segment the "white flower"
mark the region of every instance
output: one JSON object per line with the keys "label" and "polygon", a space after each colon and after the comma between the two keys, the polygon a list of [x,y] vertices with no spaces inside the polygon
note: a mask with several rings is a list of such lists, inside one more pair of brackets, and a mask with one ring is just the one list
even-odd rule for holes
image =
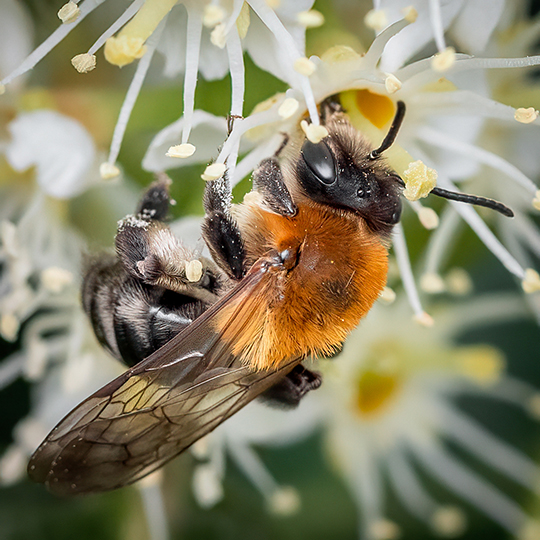
{"label": "white flower", "polygon": [[322,362],[325,383],[316,396],[323,400],[329,457],[349,487],[358,506],[361,539],[380,540],[398,537],[400,524],[388,521],[387,478],[392,491],[405,509],[441,536],[458,536],[467,525],[466,510],[447,503],[432,495],[417,471],[417,466],[456,495],[515,535],[529,520],[519,505],[460,459],[452,449],[452,445],[460,448],[495,471],[534,492],[539,470],[536,464],[508,442],[491,433],[456,404],[455,398],[466,395],[489,401],[493,399],[520,405],[525,412],[529,412],[529,404],[538,391],[506,374],[504,359],[495,348],[480,345],[458,346],[451,342],[462,331],[526,315],[521,304],[515,297],[498,297],[494,295],[441,310],[436,327],[428,330],[413,324],[405,315],[406,307],[400,301],[390,307],[376,306],[363,323],[349,338],[341,355],[331,364]]}
{"label": "white flower", "polygon": [[10,164],[16,171],[22,172],[35,165],[37,174],[36,179],[43,192],[55,198],[70,198],[80,194],[99,178],[96,170],[92,170],[96,156],[96,150],[92,139],[83,126],[73,119],[51,110],[38,110],[27,113],[22,113],[7,126],[12,139],[5,148],[6,156]]}

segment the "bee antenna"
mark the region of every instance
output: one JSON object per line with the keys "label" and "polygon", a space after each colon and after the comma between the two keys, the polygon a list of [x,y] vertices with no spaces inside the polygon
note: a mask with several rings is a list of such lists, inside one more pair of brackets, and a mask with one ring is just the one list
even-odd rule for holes
{"label": "bee antenna", "polygon": [[375,160],[394,143],[403,121],[406,109],[405,103],[402,101],[397,101],[397,109],[391,126],[386,136],[382,142],[379,148],[372,151],[369,156],[369,160]]}
{"label": "bee antenna", "polygon": [[514,217],[514,212],[507,206],[495,200],[479,196],[450,191],[439,187],[436,187],[431,190],[431,194],[447,199],[484,207],[494,210],[507,217]]}

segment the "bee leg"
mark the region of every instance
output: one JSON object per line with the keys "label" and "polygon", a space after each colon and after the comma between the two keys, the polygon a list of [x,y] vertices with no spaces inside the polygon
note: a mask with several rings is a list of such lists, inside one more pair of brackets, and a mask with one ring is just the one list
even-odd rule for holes
{"label": "bee leg", "polygon": [[238,225],[230,213],[231,199],[231,190],[229,180],[226,172],[223,178],[206,182],[203,202],[206,215],[202,227],[203,236],[216,263],[231,277],[238,280],[245,275],[245,252],[244,245]]}
{"label": "bee leg", "polygon": [[322,382],[322,377],[318,373],[307,370],[300,363],[280,381],[264,392],[261,397],[268,405],[285,408],[293,408],[299,405],[300,401],[307,392],[319,388]]}
{"label": "bee leg", "polygon": [[279,162],[275,156],[262,161],[253,173],[253,188],[263,196],[264,203],[274,212],[284,216],[293,216],[297,213],[297,208],[285,183]]}
{"label": "bee leg", "polygon": [[172,182],[170,178],[165,173],[158,173],[155,180],[150,186],[144,194],[137,207],[135,214],[146,220],[164,221],[168,214],[170,202],[169,189]]}

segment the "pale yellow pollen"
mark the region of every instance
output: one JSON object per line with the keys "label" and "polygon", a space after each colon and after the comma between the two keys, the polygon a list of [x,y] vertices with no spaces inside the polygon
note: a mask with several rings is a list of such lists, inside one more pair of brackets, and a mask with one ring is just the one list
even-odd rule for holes
{"label": "pale yellow pollen", "polygon": [[155,471],[139,480],[137,484],[138,487],[143,489],[146,488],[150,488],[158,486],[162,484],[164,476],[163,473],[163,469]]}
{"label": "pale yellow pollen", "polygon": [[461,352],[457,362],[461,372],[466,376],[481,384],[491,385],[497,383],[501,378],[501,376],[506,366],[505,361],[499,350],[489,346],[475,346]]}
{"label": "pale yellow pollen", "polygon": [[216,180],[222,177],[226,170],[226,165],[223,163],[214,163],[206,167],[205,172],[201,176],[202,179],[206,181],[211,181]]}
{"label": "pale yellow pollen", "polygon": [[434,320],[427,312],[423,311],[423,312],[414,315],[413,319],[414,321],[422,326],[427,327],[429,328],[434,326]]}
{"label": "pale yellow pollen", "polygon": [[402,85],[401,81],[394,75],[390,73],[388,73],[386,78],[385,81],[385,87],[386,91],[390,94],[392,94],[396,92],[401,89]]}
{"label": "pale yellow pollen", "polygon": [[519,108],[515,110],[514,116],[515,120],[521,123],[527,124],[533,122],[537,119],[539,115],[539,111],[532,107],[527,108]]}
{"label": "pale yellow pollen", "polygon": [[536,190],[535,196],[533,199],[532,204],[535,209],[540,211],[540,190],[538,190],[537,192]]}
{"label": "pale yellow pollen", "polygon": [[316,64],[312,61],[306,57],[299,57],[294,63],[293,67],[296,72],[307,77],[311,76],[315,72],[317,68]]}
{"label": "pale yellow pollen", "polygon": [[314,9],[310,10],[304,11],[298,13],[297,17],[298,23],[306,28],[313,28],[323,26],[325,19],[322,13]]}
{"label": "pale yellow pollen", "polygon": [[276,515],[285,516],[293,515],[299,511],[301,504],[300,496],[295,488],[291,486],[281,486],[274,490],[268,501],[268,508],[270,512]]}
{"label": "pale yellow pollen", "polygon": [[291,98],[286,98],[280,106],[278,110],[278,113],[281,118],[285,119],[289,118],[295,114],[299,107],[299,103],[297,99]]}
{"label": "pale yellow pollen", "polygon": [[239,36],[242,39],[246,37],[250,24],[250,10],[248,2],[244,2],[238,17],[236,21],[236,25]]}
{"label": "pale yellow pollen", "polygon": [[438,294],[444,292],[446,288],[444,282],[442,278],[439,274],[430,272],[423,275],[420,280],[420,285],[421,289],[427,293],[434,294]]}
{"label": "pale yellow pollen", "polygon": [[59,19],[61,20],[63,24],[68,24],[73,22],[77,20],[80,15],[80,9],[75,2],[69,1],[61,7],[57,14]]}
{"label": "pale yellow pollen", "polygon": [[104,52],[105,59],[110,63],[117,66],[122,67],[129,64],[135,60],[141,58],[145,53],[147,49],[143,39],[138,37],[121,36],[117,37],[112,37],[107,40],[105,45]]}
{"label": "pale yellow pollen", "polygon": [[96,56],[88,53],[83,53],[75,56],[70,60],[74,68],[80,73],[86,73],[95,69],[97,61]]}
{"label": "pale yellow pollen", "polygon": [[281,0],[265,0],[266,3],[270,8],[275,9],[279,8],[281,5]]}
{"label": "pale yellow pollen", "polygon": [[405,20],[410,23],[414,23],[417,20],[418,14],[417,10],[411,5],[404,8],[400,11],[403,13],[404,17]]}
{"label": "pale yellow pollen", "polygon": [[454,64],[456,60],[456,50],[452,47],[447,47],[445,50],[438,53],[432,57],[431,64],[432,69],[437,72],[444,72],[450,69]]}
{"label": "pale yellow pollen", "polygon": [[100,165],[99,169],[100,175],[102,179],[107,180],[120,176],[120,170],[117,166],[109,162],[105,162]]}
{"label": "pale yellow pollen", "polygon": [[45,289],[53,293],[58,294],[67,286],[73,283],[74,277],[70,271],[59,267],[52,266],[45,269],[41,272],[41,282]]}
{"label": "pale yellow pollen", "polygon": [[185,267],[185,271],[186,279],[190,282],[196,282],[200,280],[202,276],[203,272],[203,265],[199,260],[195,259],[190,261],[186,262]]}
{"label": "pale yellow pollen", "polygon": [[0,335],[7,341],[12,342],[16,340],[20,326],[19,320],[14,314],[10,313],[5,313],[0,318]]}
{"label": "pale yellow pollen", "polygon": [[537,520],[533,520],[531,519],[525,523],[519,531],[516,537],[516,540],[538,540],[540,537],[540,522]]}
{"label": "pale yellow pollen", "polygon": [[396,295],[395,291],[391,288],[387,286],[385,286],[381,292],[379,296],[379,300],[384,303],[387,304],[392,304],[396,299]]}
{"label": "pale yellow pollen", "polygon": [[145,54],[146,50],[145,42],[152,34],[158,25],[175,5],[177,4],[177,0],[146,0],[144,4],[130,22],[126,24],[117,36],[109,38],[106,42],[104,52],[106,60],[113,64],[121,67],[130,63],[136,59],[140,58]]}
{"label": "pale yellow pollen", "polygon": [[465,513],[460,508],[453,506],[443,506],[434,512],[431,518],[431,525],[435,533],[439,536],[452,538],[461,536],[465,531],[467,527],[467,519]]}
{"label": "pale yellow pollen", "polygon": [[17,237],[17,229],[15,225],[9,221],[5,220],[0,223],[0,243],[2,244],[2,248],[3,252],[9,256],[14,258],[19,256],[19,245]]}
{"label": "pale yellow pollen", "polygon": [[223,21],[226,15],[224,9],[218,5],[210,4],[204,7],[202,22],[205,27],[209,28],[213,28],[219,23]]}
{"label": "pale yellow pollen", "polygon": [[226,43],[227,36],[225,31],[226,27],[224,23],[220,23],[215,26],[211,33],[210,38],[211,43],[219,48],[223,49],[225,47]]}
{"label": "pale yellow pollen", "polygon": [[187,143],[176,145],[171,146],[166,153],[167,157],[179,158],[183,159],[187,158],[191,156],[196,152],[196,148],[193,144]]}
{"label": "pale yellow pollen", "polygon": [[402,177],[405,183],[406,187],[402,194],[409,200],[414,201],[427,196],[436,185],[437,177],[437,172],[433,169],[427,167],[421,160],[416,160],[418,161],[411,162],[403,174]]}
{"label": "pale yellow pollen", "polygon": [[388,19],[385,11],[381,9],[382,10],[376,10],[372,9],[366,14],[364,18],[364,22],[367,27],[377,31],[384,29],[388,24]]}
{"label": "pale yellow pollen", "polygon": [[431,208],[426,207],[422,207],[418,212],[418,217],[421,224],[428,230],[433,230],[437,228],[439,224],[439,218],[436,212]]}
{"label": "pale yellow pollen", "polygon": [[445,279],[446,287],[449,293],[460,296],[464,296],[470,294],[473,289],[473,282],[468,272],[462,268],[454,267],[446,274]]}
{"label": "pale yellow pollen", "polygon": [[0,95],[2,95],[6,92],[6,88],[4,84],[0,84]]}
{"label": "pale yellow pollen", "polygon": [[526,268],[524,278],[522,281],[522,287],[524,291],[529,294],[534,293],[540,291],[540,276],[537,271],[531,268]]}
{"label": "pale yellow pollen", "polygon": [[530,415],[536,420],[540,420],[540,393],[537,392],[530,397],[527,403],[527,408]]}
{"label": "pale yellow pollen", "polygon": [[401,530],[399,526],[394,522],[386,519],[380,519],[373,522],[369,525],[369,529],[372,537],[376,540],[397,540],[401,535]]}
{"label": "pale yellow pollen", "polygon": [[321,125],[309,124],[306,120],[302,120],[300,125],[305,134],[309,141],[315,144],[319,143],[323,139],[328,136],[328,131],[325,127]]}

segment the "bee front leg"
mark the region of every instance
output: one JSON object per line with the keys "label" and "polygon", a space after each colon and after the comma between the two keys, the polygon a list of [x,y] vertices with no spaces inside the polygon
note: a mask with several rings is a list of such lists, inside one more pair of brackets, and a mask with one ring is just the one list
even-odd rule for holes
{"label": "bee front leg", "polygon": [[245,265],[245,248],[239,228],[235,220],[231,215],[230,210],[232,197],[230,183],[226,172],[223,178],[206,182],[203,204],[206,214],[202,227],[202,233],[215,262],[231,277],[238,280],[244,276],[246,270]]}
{"label": "bee front leg", "polygon": [[276,156],[262,161],[253,173],[253,188],[262,195],[264,204],[274,212],[281,215],[291,217],[296,214],[297,208],[285,183],[279,162]]}

